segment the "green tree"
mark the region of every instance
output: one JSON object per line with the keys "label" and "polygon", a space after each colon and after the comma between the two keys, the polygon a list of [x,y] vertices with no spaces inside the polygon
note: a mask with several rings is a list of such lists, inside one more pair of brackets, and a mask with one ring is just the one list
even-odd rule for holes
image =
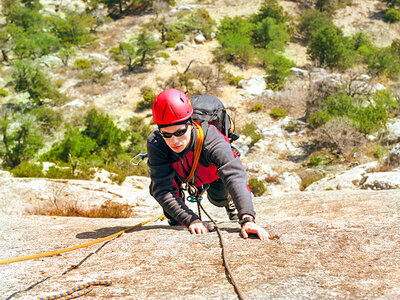
{"label": "green tree", "polygon": [[274,19],[276,23],[284,23],[288,20],[288,16],[286,12],[284,11],[282,6],[280,6],[277,0],[264,0],[258,13],[252,16],[251,17],[251,22],[253,23],[257,23],[262,22],[265,18],[270,18]]}
{"label": "green tree", "polygon": [[54,143],[50,151],[41,156],[41,161],[48,161],[57,162],[59,161],[67,163],[77,159],[82,158],[87,160],[91,158],[92,154],[96,147],[96,141],[95,141],[89,137],[82,135],[79,129],[68,126],[64,134],[64,139],[59,143]]}
{"label": "green tree", "polygon": [[367,49],[364,47],[362,54],[364,57],[368,67],[369,72],[374,76],[383,75],[387,76],[393,79],[395,79],[399,76],[400,72],[400,56],[394,51],[393,51],[391,47],[385,47],[381,48],[377,47],[371,47]]}
{"label": "green tree", "polygon": [[44,24],[44,17],[40,13],[38,9],[34,9],[28,8],[17,3],[12,5],[9,12],[6,17],[7,24],[13,24],[18,27],[22,28],[26,31],[35,32],[41,30]]}
{"label": "green tree", "polygon": [[22,162],[31,159],[43,145],[43,139],[39,129],[39,127],[34,117],[27,115],[18,115],[17,118],[12,118],[6,110],[4,110],[0,118],[0,156],[2,160],[3,167],[8,167],[13,168],[17,166]]}
{"label": "green tree", "polygon": [[238,64],[248,64],[254,56],[255,52],[254,48],[251,42],[255,24],[251,23],[247,20],[237,16],[233,18],[227,17],[223,18],[218,28],[219,32],[217,37],[222,47],[216,51],[214,55],[221,57],[226,61],[232,62]]}
{"label": "green tree", "polygon": [[90,29],[96,21],[93,17],[90,16],[83,12],[81,13],[75,11],[71,11],[67,10],[69,11],[65,11],[65,17],[57,16],[53,17],[50,21],[52,30],[59,39],[63,45],[67,44],[68,45],[80,46],[94,39],[90,36]]}
{"label": "green tree", "polygon": [[41,71],[41,67],[29,60],[22,60],[14,63],[12,75],[14,87],[17,92],[28,92],[30,98],[35,105],[43,105],[43,101],[47,98],[52,99],[56,98],[57,92],[53,87],[50,79],[45,73]]}
{"label": "green tree", "polygon": [[130,137],[129,138],[130,144],[128,150],[130,153],[134,154],[143,153],[147,151],[146,148],[146,144],[147,138],[152,131],[152,130],[149,125],[145,123],[143,118],[135,117],[133,117],[133,118],[129,120]]}
{"label": "green tree", "polygon": [[282,89],[287,78],[290,74],[290,68],[294,66],[293,62],[292,62],[283,55],[271,55],[272,58],[267,70],[268,77],[266,79],[267,84],[270,88],[278,90]]}
{"label": "green tree", "polygon": [[312,59],[318,61],[320,65],[325,66],[332,68],[337,67],[341,68],[345,68],[350,66],[349,52],[345,45],[343,37],[341,32],[337,28],[330,26],[324,26],[313,34],[311,38],[310,44],[308,49],[308,53]]}
{"label": "green tree", "polygon": [[135,63],[137,56],[137,51],[135,47],[135,46],[130,43],[129,43],[121,42],[118,47],[113,48],[108,51],[112,54],[112,58],[118,62],[127,66],[129,71],[131,71],[134,69]]}
{"label": "green tree", "polygon": [[139,64],[142,68],[146,63],[153,62],[155,57],[155,53],[160,49],[160,45],[158,40],[157,40],[147,32],[146,31],[142,31],[135,39],[135,43],[137,47],[137,55],[139,58]]}
{"label": "green tree", "polygon": [[254,30],[253,39],[255,46],[263,48],[273,49],[279,51],[285,50],[284,49],[286,42],[288,42],[290,37],[286,29],[286,25],[282,23],[278,23],[272,18],[268,17],[257,23]]}
{"label": "green tree", "polygon": [[82,135],[86,136],[95,141],[97,146],[95,152],[104,159],[106,163],[116,158],[120,154],[124,152],[123,150],[122,143],[126,141],[128,137],[128,132],[121,129],[116,126],[109,115],[98,113],[96,109],[91,109],[88,113],[85,119],[85,124],[86,128],[82,131]]}
{"label": "green tree", "polygon": [[302,14],[299,20],[298,30],[304,40],[307,42],[311,39],[312,34],[321,28],[325,26],[329,26],[334,27],[334,24],[331,17],[327,14],[318,10],[308,10],[303,14]]}

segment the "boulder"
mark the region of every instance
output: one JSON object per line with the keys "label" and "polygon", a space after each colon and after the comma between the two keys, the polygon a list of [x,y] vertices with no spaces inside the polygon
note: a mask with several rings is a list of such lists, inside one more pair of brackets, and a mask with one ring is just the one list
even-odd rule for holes
{"label": "boulder", "polygon": [[284,172],[282,175],[277,178],[277,183],[281,185],[282,186],[281,191],[284,192],[300,191],[300,189],[302,181],[301,179],[296,173],[292,172]]}
{"label": "boulder", "polygon": [[247,80],[243,79],[239,81],[238,86],[240,88],[244,89],[246,93],[250,94],[251,95],[256,95],[260,96],[264,92],[266,88],[266,84],[265,80],[266,76],[262,75],[253,75]]}
{"label": "boulder", "polygon": [[197,44],[201,44],[205,42],[206,40],[206,38],[201,34],[197,35],[194,39],[194,40]]}
{"label": "boulder", "polygon": [[308,73],[309,75],[308,71],[298,68],[294,67],[293,66],[290,70],[290,72],[296,76],[297,77],[303,79],[307,79],[308,77]]}
{"label": "boulder", "polygon": [[375,172],[366,174],[361,184],[362,189],[382,190],[395,189],[399,189],[400,187],[400,171],[394,171],[390,172]]}
{"label": "boulder", "polygon": [[62,108],[80,108],[86,105],[85,102],[79,99],[76,99],[62,106]]}
{"label": "boulder", "polygon": [[400,141],[400,119],[392,119],[391,121],[386,124],[386,130],[380,137],[380,141],[381,139],[382,143],[391,144],[399,143]]}
{"label": "boulder", "polygon": [[90,53],[89,56],[90,59],[94,59],[100,62],[104,63],[109,61],[109,60],[105,55],[98,53]]}
{"label": "boulder", "polygon": [[178,43],[175,47],[175,51],[179,51],[184,49],[185,46],[186,45],[182,43]]}
{"label": "boulder", "polygon": [[362,181],[364,177],[369,171],[374,169],[378,167],[379,163],[377,162],[371,162],[366,164],[361,165],[339,174],[335,174],[331,175],[313,183],[306,188],[307,191],[337,190],[350,189],[359,189],[359,185]]}
{"label": "boulder", "polygon": [[400,144],[396,144],[390,151],[390,162],[394,164],[399,164],[400,166]]}
{"label": "boulder", "polygon": [[0,178],[8,178],[12,177],[11,173],[7,171],[1,170],[0,171]]}

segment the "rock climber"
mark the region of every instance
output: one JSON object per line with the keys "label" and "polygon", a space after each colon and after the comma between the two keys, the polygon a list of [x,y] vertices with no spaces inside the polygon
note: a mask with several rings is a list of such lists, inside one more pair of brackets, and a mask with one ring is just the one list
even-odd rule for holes
{"label": "rock climber", "polygon": [[150,193],[161,205],[170,225],[185,225],[192,234],[204,234],[209,232],[209,228],[205,222],[186,205],[183,191],[185,187],[189,190],[197,192],[207,188],[207,198],[214,205],[225,208],[230,220],[237,220],[241,226],[241,234],[246,240],[251,233],[257,235],[260,240],[268,240],[270,236],[266,230],[256,223],[251,191],[247,184],[247,174],[243,167],[239,158],[232,150],[229,140],[213,125],[208,125],[206,133],[192,184],[185,184],[185,179],[191,171],[194,159],[199,133],[196,128],[196,124],[192,121],[193,109],[189,97],[182,91],[175,89],[166,89],[156,96],[152,106],[153,121],[159,127],[149,135],[147,141],[148,163],[151,178]]}

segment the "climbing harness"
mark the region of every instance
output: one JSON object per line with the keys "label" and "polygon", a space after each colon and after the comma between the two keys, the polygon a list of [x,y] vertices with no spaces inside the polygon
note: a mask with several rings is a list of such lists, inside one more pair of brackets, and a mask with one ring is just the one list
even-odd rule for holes
{"label": "climbing harness", "polygon": [[163,220],[166,216],[162,215],[142,222],[131,227],[106,237],[97,239],[93,241],[79,245],[74,246],[54,251],[39,254],[7,259],[0,260],[0,265],[12,263],[22,261],[39,258],[48,257],[68,252],[82,248],[86,247],[109,240],[115,237],[118,237],[123,234],[148,223],[159,219]]}
{"label": "climbing harness", "polygon": [[139,153],[130,160],[130,163],[135,166],[138,166],[144,159],[148,157],[148,154],[147,153],[143,154]]}
{"label": "climbing harness", "polygon": [[50,300],[57,299],[61,298],[61,300],[64,300],[77,298],[88,293],[93,290],[91,286],[96,285],[107,285],[107,286],[112,284],[112,281],[91,281],[82,285],[78,285],[71,289],[63,293],[57,294],[50,296],[42,297],[38,297],[37,300]]}

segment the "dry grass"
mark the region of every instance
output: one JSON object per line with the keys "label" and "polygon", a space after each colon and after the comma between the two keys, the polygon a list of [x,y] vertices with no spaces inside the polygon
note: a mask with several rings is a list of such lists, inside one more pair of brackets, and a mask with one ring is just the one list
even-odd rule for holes
{"label": "dry grass", "polygon": [[37,208],[30,213],[37,215],[75,217],[98,218],[129,218],[134,216],[131,205],[126,204],[122,204],[108,200],[104,204],[99,207],[97,207],[86,209],[78,206],[76,202],[74,203],[65,203],[59,204],[56,202],[52,201],[53,205],[49,207],[43,208]]}

